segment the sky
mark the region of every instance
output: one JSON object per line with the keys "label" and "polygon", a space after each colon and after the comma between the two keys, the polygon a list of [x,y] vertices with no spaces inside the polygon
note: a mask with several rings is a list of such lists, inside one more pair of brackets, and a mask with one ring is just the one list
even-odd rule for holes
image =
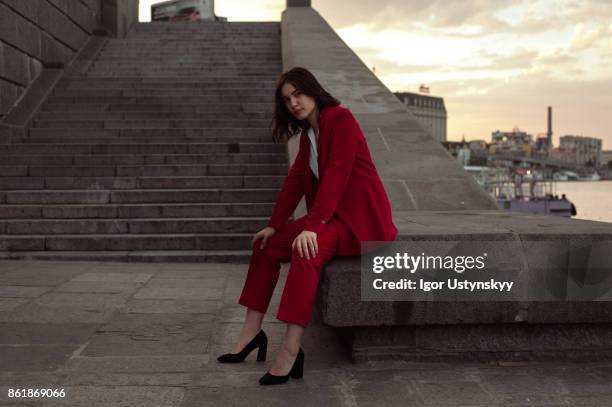
{"label": "sky", "polygon": [[[612,0],[332,0],[313,0],[311,4],[357,54],[368,67],[374,67],[376,74],[391,91],[417,92],[421,83],[428,86],[432,96],[443,97],[447,111],[448,140],[490,139],[494,130],[509,131],[516,127],[536,136],[547,131],[547,106],[553,109],[553,143],[558,146],[559,136],[567,134],[601,138],[604,150],[612,150]],[[286,0],[215,0],[215,13],[232,21],[279,21]],[[150,19],[150,4],[158,1],[141,0],[141,22]]]}

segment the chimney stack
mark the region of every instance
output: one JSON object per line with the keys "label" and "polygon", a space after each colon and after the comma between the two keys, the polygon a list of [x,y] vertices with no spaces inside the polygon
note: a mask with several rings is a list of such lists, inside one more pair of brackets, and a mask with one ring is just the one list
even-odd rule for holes
{"label": "chimney stack", "polygon": [[547,140],[549,152],[549,154],[552,149],[552,107],[548,105],[548,123]]}

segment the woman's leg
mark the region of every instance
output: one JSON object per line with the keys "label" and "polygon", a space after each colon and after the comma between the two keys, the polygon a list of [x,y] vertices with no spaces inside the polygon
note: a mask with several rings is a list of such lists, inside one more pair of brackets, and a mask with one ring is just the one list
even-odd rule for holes
{"label": "woman's leg", "polygon": [[349,237],[344,235],[344,229],[338,228],[333,219],[317,236],[317,243],[319,250],[315,258],[300,257],[298,250],[293,248],[291,255],[291,264],[279,307],[277,319],[287,322],[286,333],[280,350],[269,372],[274,375],[286,375],[290,371],[299,351],[302,336],[310,320],[322,268],[336,255],[339,239],[345,239]]}
{"label": "woman's leg", "polygon": [[250,308],[246,308],[246,313],[245,320],[241,332],[235,345],[231,353],[237,353],[241,351],[257,334],[261,328],[263,319],[265,314]]}
{"label": "woman's leg", "polygon": [[291,254],[291,244],[295,238],[302,230],[304,218],[300,218],[288,224],[280,231],[269,238],[264,249],[259,248],[262,241],[258,240],[253,243],[249,268],[243,289],[238,302],[247,308],[244,322],[237,341],[231,353],[237,353],[256,336],[262,326],[262,322],[279,277],[280,263],[289,261]]}
{"label": "woman's leg", "polygon": [[288,323],[283,342],[274,363],[269,371],[272,374],[278,376],[286,375],[291,369],[300,349],[302,336],[306,328],[298,324]]}

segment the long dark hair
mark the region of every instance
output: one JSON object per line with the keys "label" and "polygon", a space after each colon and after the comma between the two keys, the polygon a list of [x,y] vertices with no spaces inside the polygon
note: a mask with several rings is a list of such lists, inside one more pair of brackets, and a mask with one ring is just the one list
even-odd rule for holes
{"label": "long dark hair", "polygon": [[275,95],[275,107],[272,122],[272,138],[276,143],[285,142],[302,131],[308,129],[310,125],[307,120],[298,120],[287,108],[281,92],[282,87],[287,83],[289,83],[302,93],[311,97],[315,100],[317,109],[320,113],[326,106],[336,106],[340,104],[339,100],[335,98],[323,88],[311,72],[304,68],[300,67],[295,67],[290,70],[280,75],[277,81]]}

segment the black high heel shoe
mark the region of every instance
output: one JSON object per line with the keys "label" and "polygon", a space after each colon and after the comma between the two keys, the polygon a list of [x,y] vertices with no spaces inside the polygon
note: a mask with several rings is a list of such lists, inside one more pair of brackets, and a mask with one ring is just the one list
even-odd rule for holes
{"label": "black high heel shoe", "polygon": [[268,340],[266,335],[264,331],[260,330],[258,334],[238,353],[228,353],[220,356],[216,359],[222,363],[238,363],[243,361],[250,353],[253,349],[259,348],[256,361],[265,361],[266,357]]}
{"label": "black high heel shoe", "polygon": [[299,352],[288,375],[280,376],[273,375],[268,372],[260,378],[259,383],[262,385],[269,385],[282,384],[288,381],[290,376],[295,379],[303,378],[304,352],[300,347]]}

